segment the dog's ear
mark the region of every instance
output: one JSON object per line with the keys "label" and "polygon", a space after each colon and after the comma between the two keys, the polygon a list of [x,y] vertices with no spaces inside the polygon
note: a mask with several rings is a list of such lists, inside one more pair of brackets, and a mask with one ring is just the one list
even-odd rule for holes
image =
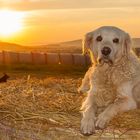
{"label": "dog's ear", "polygon": [[82,53],[85,54],[89,52],[91,44],[93,40],[93,32],[89,32],[91,33],[87,33],[84,38],[83,40]]}
{"label": "dog's ear", "polygon": [[127,32],[125,36],[124,45],[123,52],[125,56],[128,56],[130,52],[131,48],[131,38],[129,34]]}

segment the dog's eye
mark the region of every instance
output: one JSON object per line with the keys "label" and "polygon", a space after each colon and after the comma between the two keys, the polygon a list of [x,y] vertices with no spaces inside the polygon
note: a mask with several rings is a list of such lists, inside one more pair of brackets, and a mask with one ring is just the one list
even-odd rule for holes
{"label": "dog's eye", "polygon": [[119,39],[118,38],[114,38],[113,41],[113,43],[119,43]]}
{"label": "dog's eye", "polygon": [[102,36],[98,36],[96,39],[96,41],[100,42],[101,40],[102,42]]}

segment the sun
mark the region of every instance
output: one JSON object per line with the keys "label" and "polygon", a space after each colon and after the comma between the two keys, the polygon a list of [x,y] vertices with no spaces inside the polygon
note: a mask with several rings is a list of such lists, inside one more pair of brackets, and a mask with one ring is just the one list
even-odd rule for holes
{"label": "sun", "polygon": [[5,36],[9,36],[15,33],[20,31],[22,29],[23,25],[23,20],[24,14],[19,12],[7,10],[0,10],[0,35]]}

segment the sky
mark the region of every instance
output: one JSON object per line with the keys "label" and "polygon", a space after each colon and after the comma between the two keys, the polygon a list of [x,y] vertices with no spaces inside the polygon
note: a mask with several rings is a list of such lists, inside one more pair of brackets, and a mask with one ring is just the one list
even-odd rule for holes
{"label": "sky", "polygon": [[[11,11],[15,11],[15,12],[24,14],[21,21],[22,23],[22,27],[19,31],[7,36],[0,35],[0,40],[3,41],[12,42],[25,45],[48,44],[53,43],[62,42],[79,39],[83,38],[84,34],[97,28],[101,26],[107,25],[112,26],[116,26],[121,28],[127,32],[133,37],[140,37],[140,0],[82,0],[0,0],[0,9],[7,9]],[[4,27],[7,28],[7,26]],[[10,21],[9,24],[10,26]]]}

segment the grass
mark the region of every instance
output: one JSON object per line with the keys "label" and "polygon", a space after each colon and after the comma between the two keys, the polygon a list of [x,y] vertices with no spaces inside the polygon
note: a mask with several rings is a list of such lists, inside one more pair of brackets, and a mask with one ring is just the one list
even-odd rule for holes
{"label": "grass", "polygon": [[63,76],[63,75],[68,76],[78,76],[85,75],[83,74],[87,71],[88,67],[89,66],[83,66],[67,65],[37,65],[27,64],[29,65],[25,64],[16,64],[12,65],[0,65],[0,72],[3,73],[3,72],[7,73],[14,74],[14,73],[20,75],[20,72],[22,76],[24,74],[39,75],[39,76],[46,75]]}

